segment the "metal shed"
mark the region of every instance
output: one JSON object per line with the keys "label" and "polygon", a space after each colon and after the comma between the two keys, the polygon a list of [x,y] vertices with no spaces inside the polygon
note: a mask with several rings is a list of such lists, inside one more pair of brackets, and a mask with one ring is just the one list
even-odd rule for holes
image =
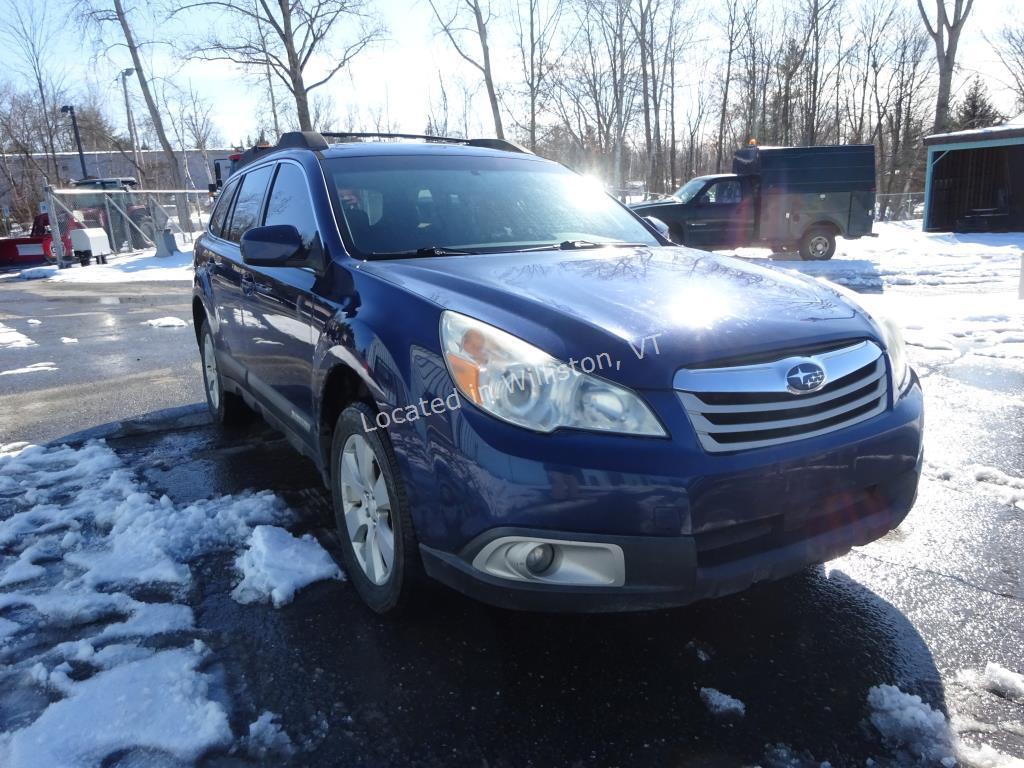
{"label": "metal shed", "polygon": [[1001,126],[928,136],[924,140],[927,150],[924,231],[1024,231],[1024,114]]}

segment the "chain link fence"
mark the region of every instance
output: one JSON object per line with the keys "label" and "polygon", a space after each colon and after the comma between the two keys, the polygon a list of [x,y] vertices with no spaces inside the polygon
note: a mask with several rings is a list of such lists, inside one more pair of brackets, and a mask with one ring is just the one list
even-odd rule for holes
{"label": "chain link fence", "polygon": [[47,190],[47,203],[52,240],[51,251],[58,262],[70,262],[77,256],[72,241],[72,232],[77,229],[102,230],[111,254],[134,253],[156,247],[158,239],[168,230],[179,248],[191,243],[208,223],[214,200],[206,190],[142,190],[122,188],[79,188]]}

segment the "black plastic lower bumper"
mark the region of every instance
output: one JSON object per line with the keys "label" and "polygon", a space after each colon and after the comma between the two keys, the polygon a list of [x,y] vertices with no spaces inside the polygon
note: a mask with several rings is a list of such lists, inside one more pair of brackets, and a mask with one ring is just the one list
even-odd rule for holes
{"label": "black plastic lower bumper", "polygon": [[[420,545],[427,574],[475,599],[507,609],[569,612],[634,611],[686,605],[701,599],[723,596],[743,590],[758,581],[782,579],[806,567],[841,556],[855,546],[867,544],[901,524],[916,499],[920,462],[916,470],[903,474],[883,487],[870,488],[843,508],[811,520],[806,529],[789,532],[787,536],[764,539],[764,549],[747,547],[723,557],[721,550],[710,554],[701,550],[698,539],[692,536],[602,536],[559,531],[512,528],[494,528],[477,537],[459,553],[445,552]],[[532,536],[550,539],[605,542],[620,545],[625,556],[626,580],[621,587],[563,586],[502,579],[473,568],[473,558],[487,543],[503,536]]]}

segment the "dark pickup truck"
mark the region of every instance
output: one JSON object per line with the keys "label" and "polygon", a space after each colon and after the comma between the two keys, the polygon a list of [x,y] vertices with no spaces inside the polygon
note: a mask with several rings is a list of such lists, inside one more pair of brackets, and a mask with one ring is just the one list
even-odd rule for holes
{"label": "dark pickup truck", "polygon": [[705,249],[747,246],[769,247],[778,252],[798,249],[803,260],[824,260],[834,256],[837,236],[852,239],[871,235],[875,200],[875,169],[873,144],[811,147],[751,147],[735,152],[733,173],[695,177],[667,199],[636,204],[630,207],[639,215],[657,218],[668,226],[670,238],[679,244]]}

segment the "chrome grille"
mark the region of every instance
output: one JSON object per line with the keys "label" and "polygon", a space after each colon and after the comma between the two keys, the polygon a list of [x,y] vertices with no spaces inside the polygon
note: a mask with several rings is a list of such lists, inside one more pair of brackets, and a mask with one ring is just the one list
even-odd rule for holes
{"label": "chrome grille", "polygon": [[[794,356],[754,365],[678,370],[673,384],[704,449],[709,452],[738,451],[780,444],[825,434],[864,421],[884,411],[888,401],[888,381],[885,358],[880,348],[869,340],[812,356]],[[815,363],[825,371],[825,384],[809,394],[794,393],[787,382],[787,373],[797,365]]]}

